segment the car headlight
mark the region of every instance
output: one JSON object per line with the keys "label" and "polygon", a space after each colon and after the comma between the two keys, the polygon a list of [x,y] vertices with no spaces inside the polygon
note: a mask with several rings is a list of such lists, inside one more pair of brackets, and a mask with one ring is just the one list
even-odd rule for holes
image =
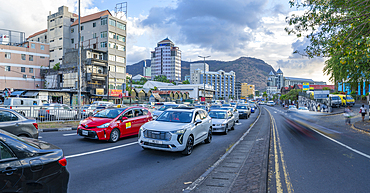
{"label": "car headlight", "polygon": [[172,134],[175,134],[180,135],[185,133],[186,131],[186,129],[179,129],[181,130],[171,131]]}
{"label": "car headlight", "polygon": [[141,133],[146,129],[142,126],[141,126],[138,133],[138,138],[142,137],[141,136]]}
{"label": "car headlight", "polygon": [[226,126],[226,124],[221,124],[221,126]]}
{"label": "car headlight", "polygon": [[109,121],[108,123],[103,124],[99,126],[96,127],[98,128],[106,128],[110,125]]}

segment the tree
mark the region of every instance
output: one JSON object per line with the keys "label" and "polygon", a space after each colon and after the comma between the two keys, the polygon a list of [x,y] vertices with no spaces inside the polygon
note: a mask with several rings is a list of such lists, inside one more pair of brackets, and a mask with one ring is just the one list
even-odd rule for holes
{"label": "tree", "polygon": [[186,80],[181,83],[183,84],[190,84],[190,81],[188,80]]}
{"label": "tree", "polygon": [[330,92],[330,88],[326,87],[323,87],[322,90],[329,90]]}
{"label": "tree", "polygon": [[295,52],[312,58],[318,56],[329,57],[323,70],[325,74],[330,76],[330,80],[336,83],[340,81],[350,83],[353,88],[357,88],[359,82],[365,81],[368,85],[370,77],[370,67],[368,64],[370,58],[369,55],[370,51],[368,48],[370,45],[370,22],[369,18],[370,14],[369,10],[370,4],[370,0],[316,0],[302,1],[290,0],[291,7],[303,8],[307,10],[301,15],[293,14],[286,19],[290,27],[284,29],[290,34],[294,34],[298,37],[304,36],[309,39],[310,43],[305,49],[303,53]]}
{"label": "tree", "polygon": [[249,97],[247,98],[253,99],[255,97],[253,96],[255,95],[251,94],[247,96]]}
{"label": "tree", "polygon": [[170,83],[170,82],[167,78],[166,76],[162,75],[157,75],[159,76],[155,76],[154,81],[156,81]]}
{"label": "tree", "polygon": [[255,96],[259,96],[260,95],[260,91],[255,91]]}
{"label": "tree", "polygon": [[262,96],[265,98],[267,98],[267,96],[268,96],[266,92],[265,93],[264,91]]}

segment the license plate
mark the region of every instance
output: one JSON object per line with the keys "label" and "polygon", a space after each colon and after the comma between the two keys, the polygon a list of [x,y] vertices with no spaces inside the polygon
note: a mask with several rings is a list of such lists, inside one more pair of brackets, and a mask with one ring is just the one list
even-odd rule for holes
{"label": "license plate", "polygon": [[87,136],[88,135],[88,131],[84,130],[82,130],[82,135],[86,135]]}
{"label": "license plate", "polygon": [[161,144],[163,144],[163,142],[158,140],[149,140],[150,143]]}

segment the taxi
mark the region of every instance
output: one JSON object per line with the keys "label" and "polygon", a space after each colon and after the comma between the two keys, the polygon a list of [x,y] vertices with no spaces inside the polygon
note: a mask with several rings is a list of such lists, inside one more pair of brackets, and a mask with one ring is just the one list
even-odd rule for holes
{"label": "taxi", "polygon": [[101,140],[106,140],[110,142],[117,142],[120,138],[129,136],[134,135],[138,135],[139,130],[142,125],[152,120],[152,116],[148,109],[143,107],[135,106],[134,107],[122,108],[108,108],[101,111],[81,121],[77,129],[77,134],[86,138],[89,138]]}

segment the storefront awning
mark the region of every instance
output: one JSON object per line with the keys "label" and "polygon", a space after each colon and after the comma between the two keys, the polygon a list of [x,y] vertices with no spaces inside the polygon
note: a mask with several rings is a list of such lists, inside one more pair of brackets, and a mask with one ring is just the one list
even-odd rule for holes
{"label": "storefront awning", "polygon": [[26,91],[13,91],[10,96],[11,97],[17,97],[22,96],[20,95]]}
{"label": "storefront awning", "polygon": [[40,93],[37,91],[28,91],[21,96],[24,97],[22,96],[26,97],[35,97]]}

